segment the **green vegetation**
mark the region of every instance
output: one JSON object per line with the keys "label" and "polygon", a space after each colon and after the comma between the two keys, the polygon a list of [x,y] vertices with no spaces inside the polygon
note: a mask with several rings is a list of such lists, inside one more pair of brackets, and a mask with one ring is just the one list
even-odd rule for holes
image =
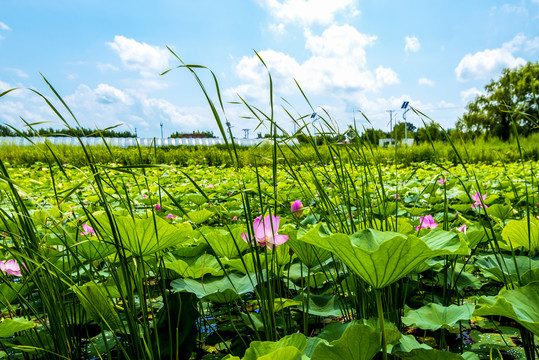
{"label": "green vegetation", "polygon": [[471,103],[467,107],[468,112],[457,122],[457,128],[473,136],[484,135],[498,137],[506,142],[513,133],[513,126],[516,127],[518,134],[525,137],[531,134],[534,128],[537,129],[539,116],[539,110],[536,94],[539,87],[539,63],[527,63],[526,65],[513,69],[504,69],[501,77],[485,86],[485,94],[479,96]]}
{"label": "green vegetation", "polygon": [[[306,134],[306,144],[295,144],[270,116],[247,106],[270,130],[272,143],[255,149],[238,149],[233,142],[222,148],[146,148],[118,149],[103,147],[54,147],[47,143],[29,150],[4,146],[0,158],[0,338],[0,358],[27,359],[342,359],[471,359],[536,358],[539,354],[535,338],[539,333],[539,195],[536,141],[522,140],[515,131],[513,143],[506,143],[492,156],[496,144],[477,139],[474,144],[456,143],[447,135],[445,144],[436,142],[428,131],[428,141],[413,147],[378,148],[356,134],[350,143],[331,142],[318,146],[312,134]],[[223,106],[206,98],[224,139],[226,134],[221,115]],[[184,66],[197,79],[201,67]],[[328,125],[327,134],[333,138],[343,136]],[[27,165],[26,155],[43,161]],[[304,116],[292,119],[301,127]]]}
{"label": "green vegetation", "polygon": [[37,136],[48,137],[61,136],[84,137],[103,137],[108,138],[112,137],[123,138],[136,137],[135,134],[128,131],[119,131],[111,130],[112,128],[100,130],[96,130],[80,128],[64,128],[60,129],[46,128],[34,128],[24,131],[17,130],[11,127],[0,125],[0,136],[5,136],[12,137],[17,136],[32,137]]}
{"label": "green vegetation", "polygon": [[170,138],[186,138],[195,136],[199,137],[210,138],[215,138],[214,132],[210,131],[194,131],[191,133],[179,132],[175,132],[170,135]]}

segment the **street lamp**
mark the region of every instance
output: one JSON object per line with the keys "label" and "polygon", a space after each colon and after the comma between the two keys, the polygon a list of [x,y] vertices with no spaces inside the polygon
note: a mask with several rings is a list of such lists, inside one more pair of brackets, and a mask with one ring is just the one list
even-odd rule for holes
{"label": "street lamp", "polygon": [[406,120],[406,113],[412,108],[408,108],[409,104],[409,101],[404,101],[401,107],[404,111],[403,114],[403,118],[405,125],[405,143],[407,146],[407,128],[408,128]]}

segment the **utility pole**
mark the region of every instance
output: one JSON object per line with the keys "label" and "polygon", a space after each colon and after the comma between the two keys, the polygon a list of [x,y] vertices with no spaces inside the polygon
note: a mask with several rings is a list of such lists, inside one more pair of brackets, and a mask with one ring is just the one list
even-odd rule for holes
{"label": "utility pole", "polygon": [[244,130],[244,139],[248,139],[249,137],[249,129],[242,129],[243,132]]}

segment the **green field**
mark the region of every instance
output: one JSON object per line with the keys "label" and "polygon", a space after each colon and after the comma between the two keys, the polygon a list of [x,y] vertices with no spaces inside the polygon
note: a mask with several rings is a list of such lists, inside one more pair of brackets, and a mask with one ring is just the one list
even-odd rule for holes
{"label": "green field", "polygon": [[[90,162],[92,166],[76,166],[62,161],[24,166],[2,167],[0,241],[4,270],[1,274],[1,304],[4,320],[0,325],[0,354],[11,358],[158,359],[221,358],[314,359],[368,359],[372,358],[445,359],[533,358],[537,351],[539,293],[537,252],[539,248],[539,199],[536,161],[458,164],[431,153],[432,161],[404,164],[392,158],[379,162],[380,150],[361,144],[334,144],[323,148],[324,154],[316,155],[319,148],[268,147],[265,156],[255,156],[243,167],[209,165],[210,160],[194,153],[180,165],[121,165]],[[291,202],[300,200],[303,208],[292,213]],[[301,158],[312,151],[314,158]]]}

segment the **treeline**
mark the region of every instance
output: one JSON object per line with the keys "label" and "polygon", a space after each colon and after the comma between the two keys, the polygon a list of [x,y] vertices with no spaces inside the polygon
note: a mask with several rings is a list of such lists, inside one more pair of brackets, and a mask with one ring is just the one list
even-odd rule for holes
{"label": "treeline", "polygon": [[45,136],[49,137],[60,136],[86,137],[129,138],[134,138],[136,135],[128,131],[100,130],[99,131],[95,130],[82,128],[70,129],[62,129],[44,128],[22,131],[17,132],[7,126],[0,125],[0,136],[10,136],[8,137],[26,136],[30,137],[37,136]]}
{"label": "treeline", "polygon": [[179,132],[175,132],[170,135],[170,138],[180,138],[197,137],[210,138],[214,138],[216,137],[212,131],[194,131],[191,133]]}

